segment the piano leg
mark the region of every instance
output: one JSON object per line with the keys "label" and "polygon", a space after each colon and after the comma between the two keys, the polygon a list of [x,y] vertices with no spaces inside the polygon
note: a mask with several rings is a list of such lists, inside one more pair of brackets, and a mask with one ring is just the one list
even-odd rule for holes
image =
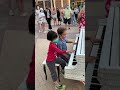
{"label": "piano leg", "polygon": [[43,67],[46,79],[47,81],[47,76],[46,69],[46,65],[43,65]]}
{"label": "piano leg", "polygon": [[59,83],[60,81],[60,68],[61,67],[57,66],[58,77]]}

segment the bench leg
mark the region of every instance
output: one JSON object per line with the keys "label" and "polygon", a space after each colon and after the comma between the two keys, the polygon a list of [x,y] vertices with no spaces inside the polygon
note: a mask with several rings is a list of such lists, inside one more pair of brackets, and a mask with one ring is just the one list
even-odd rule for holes
{"label": "bench leg", "polygon": [[58,77],[59,83],[60,81],[60,68],[61,67],[57,66]]}
{"label": "bench leg", "polygon": [[44,64],[43,67],[46,79],[47,81],[47,78],[46,67]]}

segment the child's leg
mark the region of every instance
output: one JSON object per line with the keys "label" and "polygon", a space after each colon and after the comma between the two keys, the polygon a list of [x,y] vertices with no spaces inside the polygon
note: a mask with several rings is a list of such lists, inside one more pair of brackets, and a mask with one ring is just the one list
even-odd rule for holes
{"label": "child's leg", "polygon": [[64,70],[65,65],[66,67],[66,62],[62,59],[59,57],[57,59],[56,57],[55,63],[60,64],[63,70]]}
{"label": "child's leg", "polygon": [[51,61],[53,62],[47,62],[47,65],[51,73],[51,76],[54,83],[57,84],[58,82],[57,81],[58,79],[55,67],[55,61]]}

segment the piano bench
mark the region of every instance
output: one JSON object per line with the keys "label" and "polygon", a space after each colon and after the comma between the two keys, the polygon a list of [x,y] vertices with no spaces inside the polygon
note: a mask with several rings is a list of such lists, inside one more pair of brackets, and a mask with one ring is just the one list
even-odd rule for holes
{"label": "piano bench", "polygon": [[[43,69],[45,74],[46,81],[47,80],[47,76],[46,67],[46,59],[45,59],[42,64],[43,65]],[[60,80],[60,64],[55,64],[55,65],[57,69],[58,76],[59,82]]]}

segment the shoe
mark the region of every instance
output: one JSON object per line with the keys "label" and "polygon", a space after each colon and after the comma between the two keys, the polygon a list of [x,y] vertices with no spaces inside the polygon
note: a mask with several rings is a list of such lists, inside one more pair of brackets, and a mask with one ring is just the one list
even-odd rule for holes
{"label": "shoe", "polygon": [[56,84],[55,89],[57,90],[65,90],[66,86],[67,85],[62,85],[62,84],[58,86]]}
{"label": "shoe", "polygon": [[9,13],[10,16],[14,16],[14,14],[13,10],[10,10]]}

